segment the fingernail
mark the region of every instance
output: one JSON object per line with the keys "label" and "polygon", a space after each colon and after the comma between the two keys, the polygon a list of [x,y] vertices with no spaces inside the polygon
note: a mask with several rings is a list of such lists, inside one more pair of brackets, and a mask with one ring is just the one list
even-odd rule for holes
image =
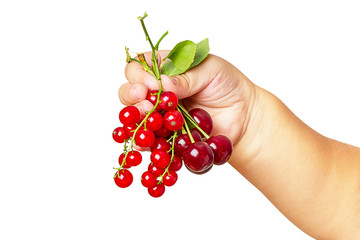
{"label": "fingernail", "polygon": [[130,97],[134,99],[134,100],[138,100],[139,97],[138,96],[137,92],[136,87],[132,86],[129,91],[129,93]]}

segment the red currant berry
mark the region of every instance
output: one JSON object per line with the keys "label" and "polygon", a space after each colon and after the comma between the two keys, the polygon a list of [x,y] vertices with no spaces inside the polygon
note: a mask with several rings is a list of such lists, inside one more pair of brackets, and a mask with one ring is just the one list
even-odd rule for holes
{"label": "red currant berry", "polygon": [[119,143],[123,143],[125,140],[129,138],[129,137],[125,132],[123,127],[119,127],[115,129],[114,130],[112,135],[114,140]]}
{"label": "red currant berry", "polygon": [[130,165],[131,166],[138,166],[142,161],[142,154],[141,156],[140,152],[136,151],[130,151],[127,156],[126,161],[126,163]]}
{"label": "red currant berry", "polygon": [[161,137],[165,137],[163,138],[169,137],[172,133],[173,132],[168,129],[163,125],[160,129],[154,132],[156,136]]}
{"label": "red currant berry", "polygon": [[140,119],[140,113],[138,109],[134,106],[127,106],[120,111],[119,116],[120,122],[124,124],[125,125],[135,125]]}
{"label": "red currant berry", "polygon": [[160,150],[156,150],[151,153],[150,157],[151,163],[152,161],[154,165],[159,168],[163,168],[167,167],[170,161],[170,156],[166,151]]}
{"label": "red currant berry", "polygon": [[[182,134],[177,137],[175,141],[175,147],[174,145],[175,152],[181,155],[191,143],[191,141],[189,136],[186,132],[186,134]],[[195,142],[197,142],[201,141],[201,135],[195,130],[191,130],[191,134]]]}
{"label": "red currant berry", "polygon": [[166,152],[170,150],[171,146],[169,142],[167,142],[166,138],[162,137],[158,137],[160,138],[156,138],[154,143],[150,148],[151,151],[158,150],[162,150],[166,151]]}
{"label": "red currant berry", "polygon": [[213,126],[212,118],[211,117],[208,112],[205,111],[205,110],[198,108],[196,108],[189,111],[189,113],[191,116],[199,126],[205,133],[210,134],[212,130]]}
{"label": "red currant berry", "polygon": [[123,162],[125,157],[125,155],[123,152],[119,157],[118,161],[120,166],[121,166],[121,164],[123,168],[127,168],[127,169],[131,167],[131,166],[127,160],[128,160],[128,157],[126,158],[125,163],[126,164],[122,165]]}
{"label": "red currant berry", "polygon": [[144,187],[151,188],[155,187],[157,183],[157,180],[155,174],[149,171],[147,171],[143,173],[141,177],[141,182]]}
{"label": "red currant berry", "polygon": [[[148,91],[146,99],[151,102],[154,106],[156,105],[158,94],[157,96],[158,90],[151,90],[149,91]],[[158,105],[156,109],[158,111],[162,110],[161,109],[160,105]]]}
{"label": "red currant berry", "polygon": [[178,171],[181,169],[182,165],[182,160],[180,156],[176,154],[175,154],[173,159],[169,167],[169,170]]}
{"label": "red currant berry", "polygon": [[140,147],[147,148],[152,146],[155,140],[155,136],[153,132],[153,131],[143,129],[145,128],[140,128],[137,132],[135,136],[135,143]]}
{"label": "red currant berry", "polygon": [[184,122],[184,118],[182,114],[179,111],[175,110],[171,110],[173,111],[168,111],[164,116],[164,124],[166,128],[172,131],[176,131],[180,129],[183,126]]}
{"label": "red currant berry", "polygon": [[178,176],[176,172],[171,170],[170,169],[169,173],[165,173],[163,180],[164,185],[169,187],[174,185],[176,182],[178,178]]}
{"label": "red currant berry", "polygon": [[159,104],[162,109],[166,111],[170,111],[175,110],[176,107],[178,103],[178,99],[174,93],[169,91],[165,92],[163,92],[160,97],[160,102]]}
{"label": "red currant berry", "polygon": [[152,131],[156,131],[160,129],[162,127],[163,123],[163,119],[162,115],[158,112],[154,111],[148,117],[146,121],[146,125],[147,129],[151,130]]}
{"label": "red currant berry", "polygon": [[152,163],[150,163],[148,167],[148,171],[149,171],[155,174],[156,178],[157,177],[163,174],[164,173],[164,169],[159,168],[157,167]]}
{"label": "red currant berry", "polygon": [[125,132],[129,137],[133,137],[134,132],[137,127],[136,125],[126,125],[124,126],[123,127],[123,128]]}
{"label": "red currant berry", "polygon": [[184,163],[190,170],[191,170],[195,172],[202,172],[204,171],[213,165],[214,158],[214,154],[212,150],[207,143],[203,142],[196,142],[192,144],[184,151],[183,155]]}
{"label": "red currant berry", "polygon": [[125,188],[130,186],[133,181],[133,177],[130,171],[129,171],[125,169],[122,169],[116,173],[114,177],[115,184],[119,187],[121,188]]}
{"label": "red currant berry", "polygon": [[230,140],[225,136],[221,135],[217,135],[209,138],[206,142],[214,152],[214,164],[219,165],[226,163],[229,159],[232,153],[232,144]]}
{"label": "red currant berry", "polygon": [[163,183],[159,184],[152,188],[148,188],[148,192],[151,196],[156,198],[161,196],[163,195],[165,191],[165,187]]}

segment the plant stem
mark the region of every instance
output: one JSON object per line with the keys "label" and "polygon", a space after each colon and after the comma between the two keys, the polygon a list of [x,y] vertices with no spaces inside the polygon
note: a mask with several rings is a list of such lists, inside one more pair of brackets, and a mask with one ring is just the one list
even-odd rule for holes
{"label": "plant stem", "polygon": [[207,133],[202,130],[196,122],[187,111],[179,102],[178,106],[181,111],[186,118],[194,125],[197,129],[198,130],[204,135],[206,139],[209,139],[210,137]]}
{"label": "plant stem", "polygon": [[169,173],[169,170],[168,170],[174,158],[174,152],[175,140],[177,136],[177,131],[175,131],[172,137],[173,143],[171,149],[170,148],[171,152],[172,152],[170,161],[163,174],[159,177],[161,179],[159,179],[157,184],[160,184],[163,180],[164,175],[167,173]]}

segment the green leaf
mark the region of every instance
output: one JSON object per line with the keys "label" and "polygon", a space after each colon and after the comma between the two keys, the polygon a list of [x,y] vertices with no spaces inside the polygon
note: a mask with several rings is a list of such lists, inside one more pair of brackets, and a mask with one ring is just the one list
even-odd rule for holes
{"label": "green leaf", "polygon": [[196,51],[196,44],[190,40],[186,40],[179,43],[174,47],[166,58],[170,59],[173,64],[177,70],[184,72],[188,69],[194,60],[195,55]]}
{"label": "green leaf", "polygon": [[164,65],[161,71],[162,71],[162,74],[164,74],[168,76],[175,76],[180,74],[186,71],[181,71],[177,69],[176,68],[174,64],[170,61],[167,61]]}
{"label": "green leaf", "polygon": [[195,45],[197,46],[195,55],[194,60],[191,65],[189,69],[194,67],[201,63],[208,55],[209,51],[209,41],[207,37],[206,39],[205,39]]}

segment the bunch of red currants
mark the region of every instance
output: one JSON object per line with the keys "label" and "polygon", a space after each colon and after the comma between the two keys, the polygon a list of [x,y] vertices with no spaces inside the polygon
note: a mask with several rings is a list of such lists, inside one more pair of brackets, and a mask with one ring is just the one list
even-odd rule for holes
{"label": "bunch of red currants", "polygon": [[150,90],[147,95],[146,99],[154,105],[153,109],[142,116],[139,111],[135,106],[128,106],[122,109],[119,114],[119,118],[123,126],[116,128],[113,132],[113,139],[119,143],[125,143],[123,152],[119,158],[120,167],[116,168],[117,172],[115,173],[114,180],[117,186],[124,188],[130,186],[133,181],[132,173],[128,169],[131,167],[138,166],[142,161],[142,156],[139,151],[134,150],[134,143],[142,149],[151,151],[150,159],[151,161],[146,172],[142,173],[141,180],[142,185],[148,189],[148,193],[153,197],[159,197],[163,195],[165,191],[165,186],[169,187],[174,185],[178,178],[177,172],[181,169],[183,163],[190,172],[197,174],[202,174],[207,172],[212,168],[213,164],[217,165],[221,165],[227,162],[231,155],[232,151],[232,142],[224,135],[209,136],[213,127],[213,123],[211,117],[205,110],[198,108],[193,109],[188,112],[178,101],[178,99],[174,93],[169,91],[165,92],[156,90]]}

